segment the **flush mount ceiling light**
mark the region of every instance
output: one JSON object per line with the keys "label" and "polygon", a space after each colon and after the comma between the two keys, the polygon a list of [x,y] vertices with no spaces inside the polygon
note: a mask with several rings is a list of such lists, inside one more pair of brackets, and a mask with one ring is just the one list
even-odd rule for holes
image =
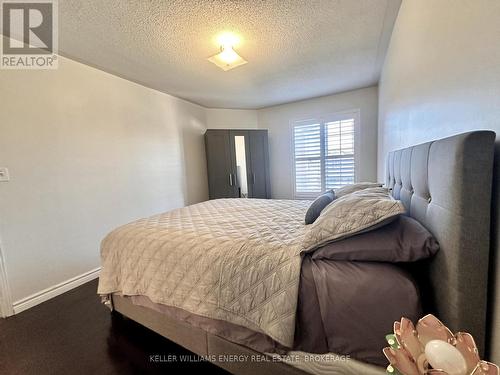
{"label": "flush mount ceiling light", "polygon": [[247,61],[245,60],[235,52],[234,47],[236,45],[239,43],[239,38],[235,35],[231,33],[224,33],[217,38],[217,42],[220,47],[220,52],[208,58],[208,60],[216,65],[225,71],[238,67],[247,63]]}

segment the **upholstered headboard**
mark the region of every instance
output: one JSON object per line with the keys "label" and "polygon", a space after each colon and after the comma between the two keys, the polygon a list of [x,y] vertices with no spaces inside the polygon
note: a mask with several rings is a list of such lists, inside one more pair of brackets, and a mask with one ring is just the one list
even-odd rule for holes
{"label": "upholstered headboard", "polygon": [[467,331],[473,335],[482,354],[485,348],[487,309],[488,271],[490,247],[490,216],[495,132],[489,131],[474,131],[392,152],[388,154],[387,162],[386,185],[391,188],[394,197],[401,200],[407,210],[407,214],[421,222],[436,238],[440,244],[440,251],[433,259],[417,268],[423,297],[428,303],[426,309],[434,313],[454,331]]}

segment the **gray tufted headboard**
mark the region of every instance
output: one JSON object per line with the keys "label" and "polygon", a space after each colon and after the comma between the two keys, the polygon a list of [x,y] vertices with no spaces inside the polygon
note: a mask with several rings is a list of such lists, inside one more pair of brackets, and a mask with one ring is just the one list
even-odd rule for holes
{"label": "gray tufted headboard", "polygon": [[441,248],[437,255],[428,262],[418,266],[416,276],[420,283],[422,296],[427,303],[426,310],[433,313],[454,331],[467,331],[473,335],[480,350],[484,355],[486,330],[489,256],[490,250],[490,224],[491,192],[495,133],[491,131],[474,131],[392,152],[388,154],[387,163],[386,183],[395,198],[400,199],[407,209],[407,214],[421,222],[438,240]]}

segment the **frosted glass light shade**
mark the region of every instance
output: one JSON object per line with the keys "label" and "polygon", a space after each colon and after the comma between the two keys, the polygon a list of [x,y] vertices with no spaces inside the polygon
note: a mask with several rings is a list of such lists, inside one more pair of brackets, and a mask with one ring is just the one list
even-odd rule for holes
{"label": "frosted glass light shade", "polygon": [[216,65],[225,71],[238,67],[247,63],[247,61],[237,54],[231,46],[221,46],[221,52],[208,58],[208,60]]}

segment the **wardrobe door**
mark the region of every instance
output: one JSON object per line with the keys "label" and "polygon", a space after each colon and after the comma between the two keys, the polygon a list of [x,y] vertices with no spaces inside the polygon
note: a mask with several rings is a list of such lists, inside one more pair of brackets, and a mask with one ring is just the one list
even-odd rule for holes
{"label": "wardrobe door", "polygon": [[231,150],[230,134],[229,130],[208,130],[205,134],[205,139],[207,162],[209,189],[209,199],[237,197],[237,191],[235,177],[233,174],[233,168]]}
{"label": "wardrobe door", "polygon": [[249,196],[253,198],[270,198],[271,194],[270,189],[269,162],[268,141],[268,130],[250,130],[249,133],[250,166],[249,181]]}

